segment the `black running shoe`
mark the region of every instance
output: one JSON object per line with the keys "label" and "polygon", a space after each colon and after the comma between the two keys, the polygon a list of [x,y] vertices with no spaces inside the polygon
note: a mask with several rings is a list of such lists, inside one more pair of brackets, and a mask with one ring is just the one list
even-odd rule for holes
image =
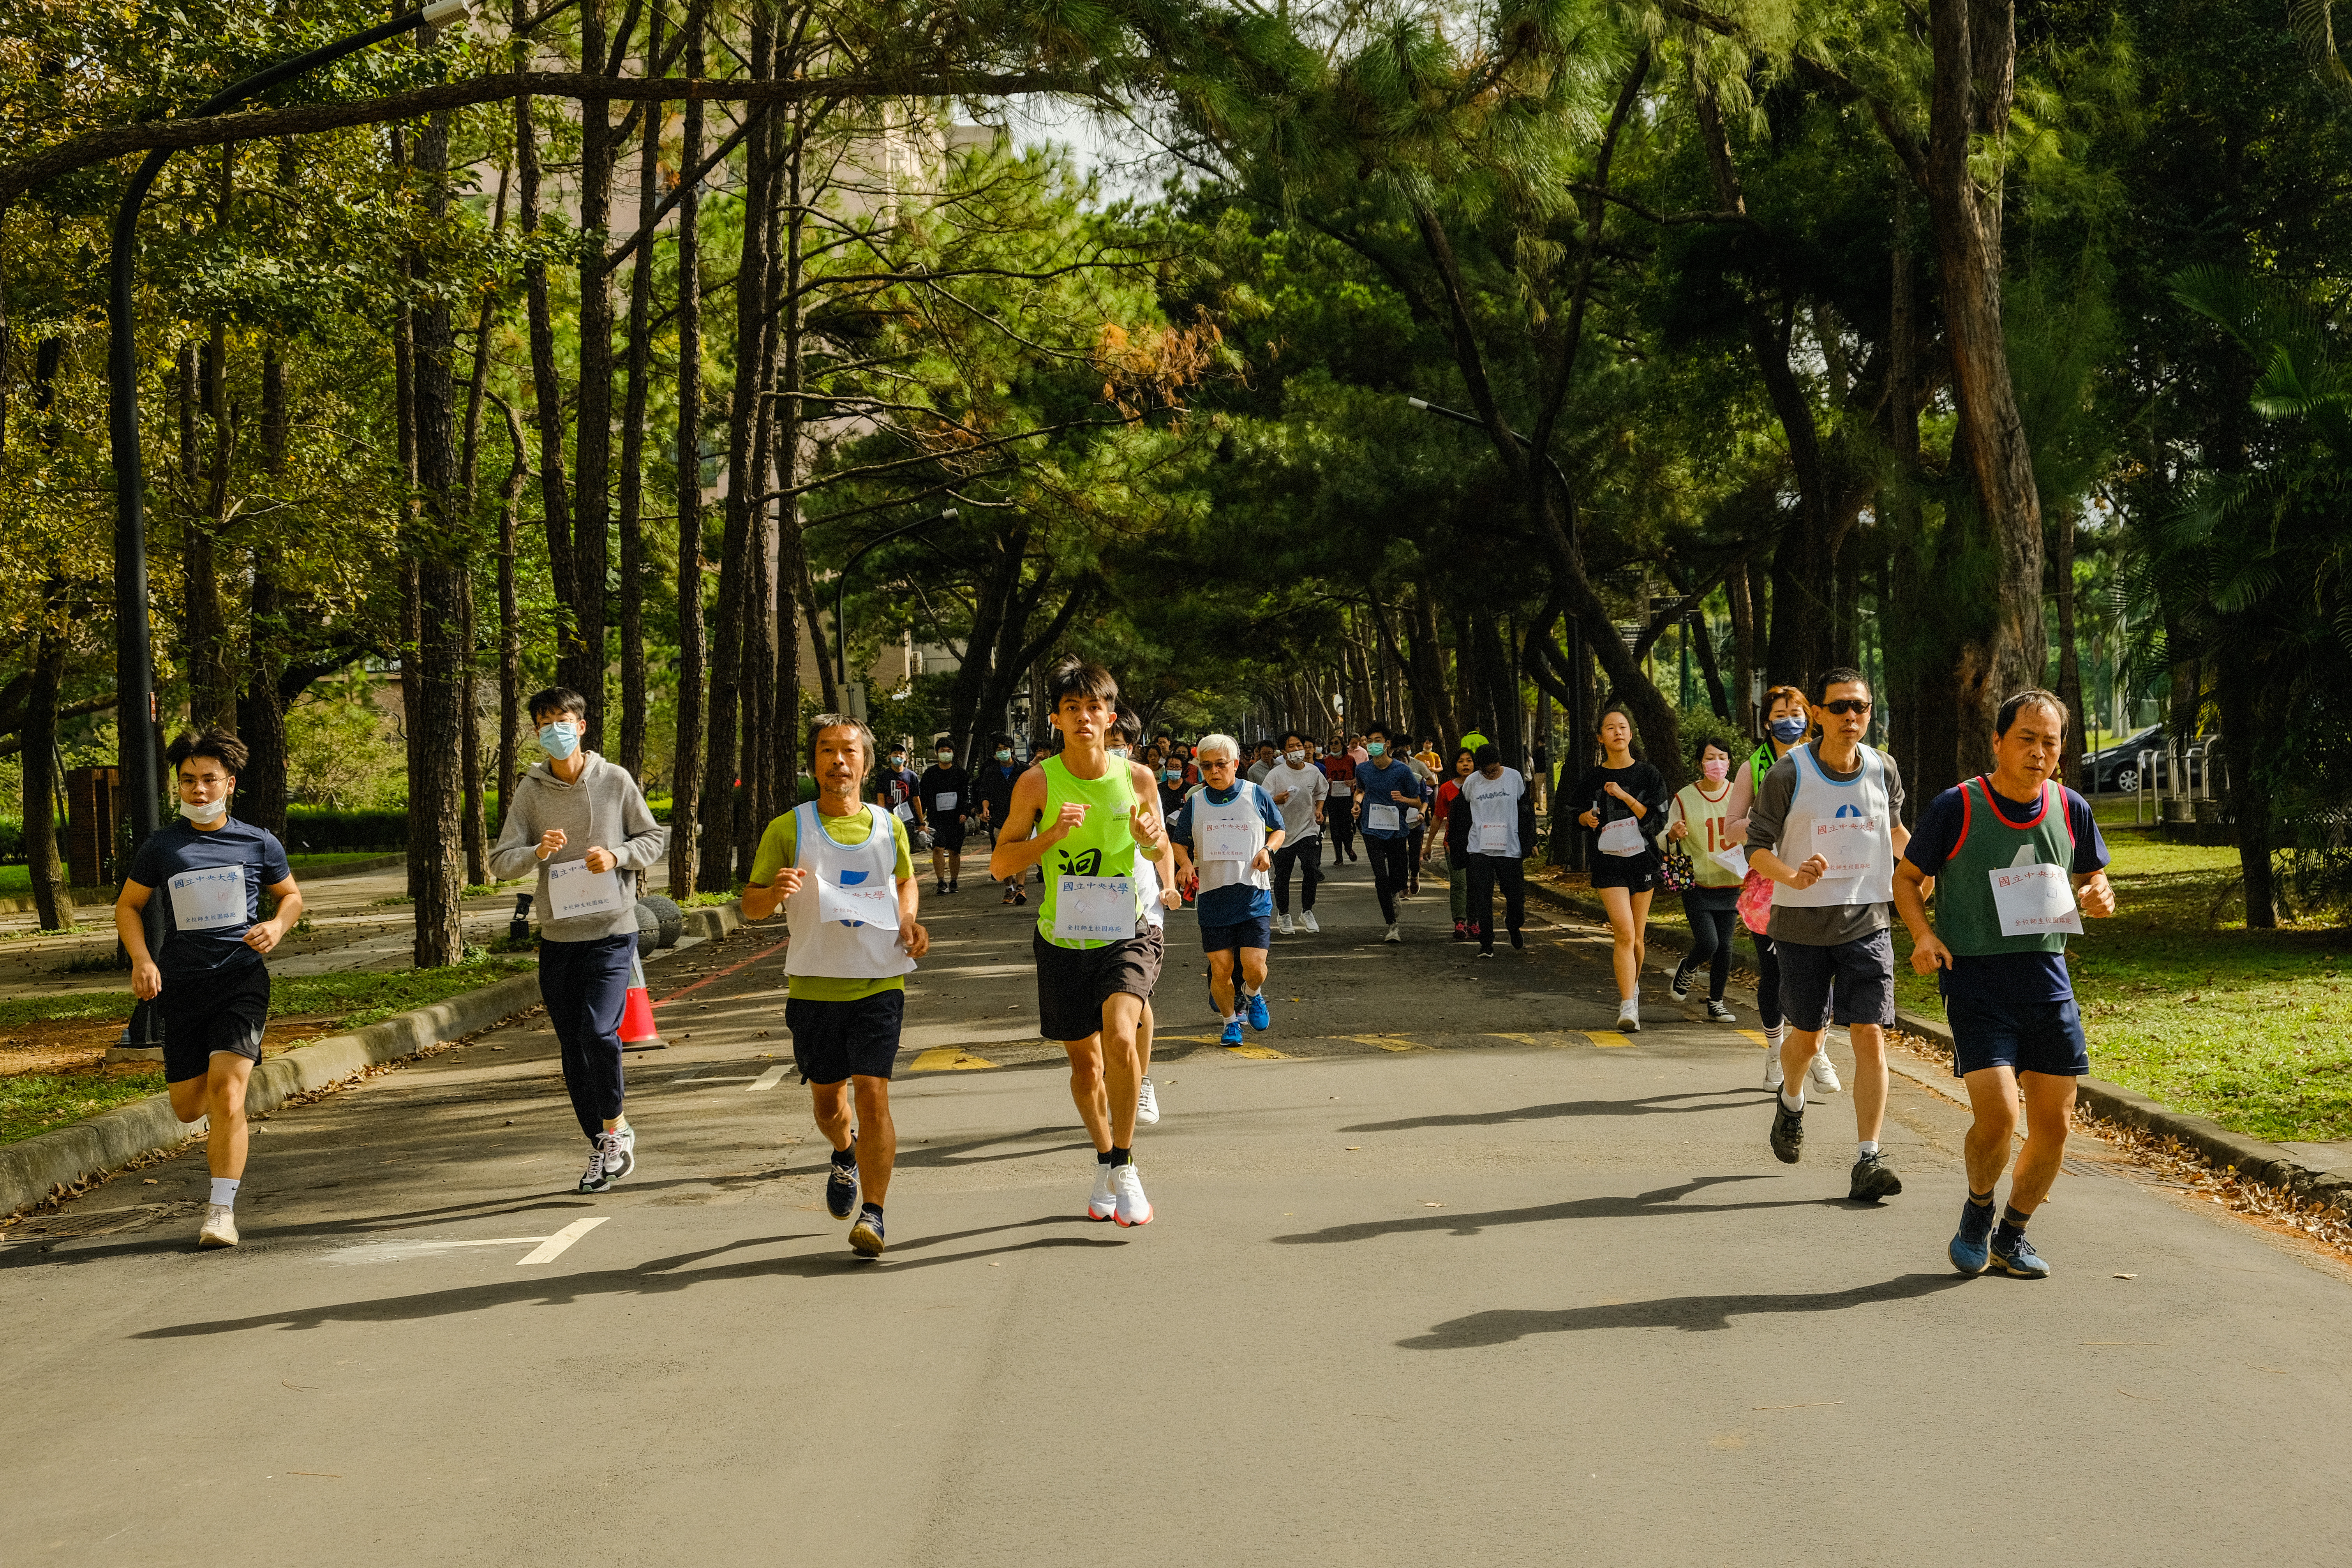
{"label": "black running shoe", "polygon": [[857,1177],[854,1160],[845,1164],[837,1160],[831,1163],[826,1185],[826,1203],[828,1211],[836,1220],[848,1218],[856,1207],[857,1189]]}
{"label": "black running shoe", "polygon": [[1025,890],[1016,890],[1014,895],[1013,901],[1016,906],[1025,906],[1028,901]]}
{"label": "black running shoe", "polygon": [[1526,946],[1525,938],[1521,931],[1515,929],[1510,931],[1509,935],[1512,947],[1517,950],[1524,950]]}
{"label": "black running shoe", "polygon": [[1852,1169],[1849,1197],[1851,1201],[1875,1202],[1901,1193],[1902,1185],[1899,1176],[1885,1161],[1881,1153],[1874,1152],[1858,1158]]}
{"label": "black running shoe", "polygon": [[855,1250],[866,1257],[878,1257],[884,1249],[884,1217],[881,1210],[869,1204],[863,1206],[849,1234],[850,1244]]}
{"label": "black running shoe", "polygon": [[1795,1163],[1801,1160],[1803,1138],[1802,1110],[1792,1111],[1776,1098],[1774,1107],[1774,1120],[1769,1137],[1772,1152],[1781,1163]]}

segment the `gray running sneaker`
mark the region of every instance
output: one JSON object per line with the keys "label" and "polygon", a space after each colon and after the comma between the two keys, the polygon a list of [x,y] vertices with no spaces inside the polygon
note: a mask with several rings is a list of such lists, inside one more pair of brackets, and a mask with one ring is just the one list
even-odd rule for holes
{"label": "gray running sneaker", "polygon": [[1786,1163],[1796,1163],[1801,1160],[1803,1139],[1802,1110],[1791,1111],[1776,1098],[1774,1105],[1774,1119],[1769,1137],[1770,1147],[1778,1159]]}
{"label": "gray running sneaker", "polygon": [[1879,1152],[1874,1152],[1858,1158],[1852,1169],[1849,1197],[1852,1201],[1876,1202],[1902,1192],[1901,1179]]}

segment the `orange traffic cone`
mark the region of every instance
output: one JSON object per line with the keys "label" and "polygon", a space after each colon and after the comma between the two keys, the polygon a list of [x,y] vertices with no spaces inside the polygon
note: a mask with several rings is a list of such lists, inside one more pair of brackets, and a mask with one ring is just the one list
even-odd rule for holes
{"label": "orange traffic cone", "polygon": [[633,954],[631,982],[626,996],[619,1037],[625,1049],[650,1050],[666,1047],[666,1043],[659,1037],[640,962]]}

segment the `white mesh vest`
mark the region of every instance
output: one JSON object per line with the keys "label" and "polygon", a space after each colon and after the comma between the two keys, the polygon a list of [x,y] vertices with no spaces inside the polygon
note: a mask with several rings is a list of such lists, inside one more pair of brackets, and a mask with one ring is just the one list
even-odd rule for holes
{"label": "white mesh vest", "polygon": [[1872,822],[1870,865],[1860,873],[1838,878],[1826,876],[1802,890],[1776,880],[1771,889],[1775,907],[1826,907],[1872,905],[1893,900],[1894,858],[1891,814],[1885,784],[1885,761],[1878,751],[1866,745],[1861,748],[1862,769],[1856,778],[1845,784],[1832,779],[1822,771],[1809,743],[1789,752],[1797,773],[1796,785],[1774,854],[1794,869],[1814,852],[1814,823],[1858,816]]}
{"label": "white mesh vest", "polygon": [[[1271,889],[1271,872],[1252,868],[1255,857],[1265,846],[1268,834],[1256,805],[1256,785],[1244,782],[1232,800],[1223,805],[1213,804],[1205,788],[1191,800],[1192,856],[1197,869],[1201,892],[1239,884]],[[1209,826],[1213,824],[1244,829],[1248,834],[1249,858],[1239,859],[1210,859],[1205,858]]]}
{"label": "white mesh vest", "polygon": [[795,811],[795,867],[810,874],[783,907],[790,932],[786,974],[844,979],[877,979],[909,973],[917,965],[899,944],[898,927],[821,921],[817,883],[820,879],[836,887],[880,887],[891,889],[895,908],[897,853],[892,814],[879,805],[866,805],[870,824],[866,842],[851,847],[838,844],[822,827],[814,802],[800,805]]}

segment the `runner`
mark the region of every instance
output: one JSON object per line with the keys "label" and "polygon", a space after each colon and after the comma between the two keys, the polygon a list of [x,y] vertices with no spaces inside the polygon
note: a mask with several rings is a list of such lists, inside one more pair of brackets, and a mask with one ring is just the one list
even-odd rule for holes
{"label": "runner", "polygon": [[1475,769],[1475,753],[1466,746],[1456,752],[1453,773],[1439,788],[1433,809],[1444,831],[1450,890],[1449,899],[1455,942],[1474,940],[1477,934],[1468,919],[1469,899],[1470,813],[1461,802],[1461,783]]}
{"label": "runner", "polygon": [[[1023,771],[1013,761],[1013,738],[1007,733],[994,735],[991,758],[980,770],[973,787],[981,805],[982,820],[989,826],[992,842],[1003,840],[1008,831],[1008,815],[1014,786]],[[1003,891],[1002,905],[1026,904],[1025,874],[1002,879]]]}
{"label": "runner", "polygon": [[[1732,842],[1745,845],[1748,812],[1769,768],[1804,739],[1811,727],[1803,691],[1794,686],[1775,686],[1766,691],[1767,738],[1732,778],[1732,794],[1726,806],[1726,831]],[[1766,1037],[1763,1087],[1777,1091],[1783,1082],[1780,1051],[1787,1029],[1780,1005],[1780,966],[1777,949],[1768,932],[1749,930],[1758,955],[1759,1021]],[[1836,1093],[1842,1087],[1824,1046],[1814,1056],[1807,1072],[1811,1088],[1822,1093]],[[1769,879],[1751,868],[1747,879],[1760,890],[1769,889]]]}
{"label": "runner", "polygon": [[1504,765],[1499,748],[1486,742],[1473,755],[1477,769],[1461,781],[1460,789],[1470,820],[1467,835],[1470,877],[1469,906],[1480,934],[1477,956],[1494,958],[1493,898],[1497,880],[1504,889],[1506,926],[1514,950],[1524,950],[1525,884],[1522,861],[1534,830],[1532,803],[1522,774]]}
{"label": "runner", "polygon": [[[1954,1072],[1967,1084],[1974,1117],[1964,1148],[1969,1196],[1947,1254],[1957,1269],[1973,1276],[1991,1266],[2015,1278],[2045,1279],[2051,1270],[2023,1233],[2060,1171],[2078,1078],[2089,1071],[2086,1044],[2065,958],[2067,933],[2081,931],[2081,915],[2111,916],[2116,900],[2104,870],[2109,856],[2086,800],[2054,781],[2064,752],[2067,713],[2055,694],[2034,689],[2009,697],[1998,710],[1993,738],[1994,771],[1938,795],[1925,810],[1895,875],[1894,903],[1915,939],[1911,962],[1917,973],[1937,973],[1954,1039]],[[2011,1155],[2021,1089],[2027,1130],[1998,1226],[1994,1224],[1993,1192]],[[1929,880],[1934,879],[1937,908],[1932,929],[1924,905]]]}
{"label": "runner", "polygon": [[1163,821],[1171,816],[1182,805],[1187,790],[1183,782],[1184,769],[1181,760],[1171,757],[1163,758],[1159,768],[1157,785]]}
{"label": "runner", "polygon": [[1738,893],[1746,870],[1745,852],[1727,832],[1726,808],[1731,795],[1729,748],[1717,738],[1699,741],[1694,754],[1701,776],[1679,791],[1669,806],[1664,837],[1671,843],[1686,840],[1697,884],[1682,892],[1685,911],[1692,934],[1691,947],[1674,973],[1668,994],[1678,1005],[1686,1002],[1692,978],[1701,964],[1709,964],[1710,994],[1705,1009],[1709,1021],[1727,1024],[1738,1021],[1723,999],[1731,966],[1733,933],[1738,919]]}
{"label": "runner", "polygon": [[1853,1091],[1859,1152],[1851,1173],[1850,1199],[1874,1202],[1902,1191],[1900,1178],[1884,1158],[1878,1141],[1888,1089],[1885,1031],[1895,1020],[1890,916],[1895,865],[1909,840],[1901,820],[1905,795],[1894,760],[1862,743],[1872,705],[1868,684],[1857,670],[1839,666],[1816,678],[1811,716],[1822,734],[1772,765],[1748,817],[1748,862],[1774,882],[1769,931],[1780,958],[1783,1002],[1790,1029],[1781,1049],[1785,1083],[1777,1101],[1769,1142],[1777,1158],[1790,1164],[1801,1159],[1804,1070],[1830,1022],[1847,1026],[1855,1060]]}
{"label": "runner", "polygon": [[953,742],[942,737],[935,748],[935,763],[919,776],[917,792],[933,834],[931,859],[939,894],[957,892],[966,831],[966,817],[972,808],[971,784],[964,769],[957,763]]}
{"label": "runner", "polygon": [[1384,942],[1401,942],[1396,900],[1407,883],[1407,860],[1410,840],[1404,813],[1419,802],[1419,784],[1410,767],[1388,755],[1389,735],[1384,724],[1370,724],[1362,736],[1366,759],[1356,767],[1355,780],[1361,809],[1360,826],[1371,860],[1375,888],[1386,930]]}
{"label": "runner", "polygon": [[1223,1020],[1222,1046],[1242,1045],[1244,1016],[1257,1031],[1270,1027],[1270,1012],[1263,993],[1273,928],[1272,856],[1284,845],[1283,816],[1261,787],[1238,776],[1240,747],[1231,735],[1213,734],[1202,740],[1199,753],[1206,783],[1168,824],[1168,837],[1175,848],[1178,876],[1197,886],[1194,898],[1202,947],[1210,964],[1210,994]]}
{"label": "runner", "polygon": [[1356,762],[1349,756],[1346,735],[1336,733],[1318,764],[1327,776],[1328,785],[1324,821],[1332,841],[1334,866],[1360,858],[1355,847],[1356,826],[1354,775]]}
{"label": "runner", "polygon": [[562,1068],[577,1121],[593,1147],[578,1192],[604,1192],[635,1170],[635,1132],[624,1114],[625,1081],[619,1031],[637,945],[635,894],[639,872],[662,859],[667,830],[652,816],[635,779],[620,766],[582,748],[587,703],[578,691],[554,687],[531,695],[527,705],[547,758],[522,775],[488,863],[502,881],[536,868],[535,907],[542,911],[538,962],[541,993],[560,1046]]}
{"label": "runner", "polygon": [[889,748],[887,765],[877,780],[877,800],[911,828],[924,826],[925,808],[919,778],[907,768],[908,753],[903,744],[893,742]]}
{"label": "runner", "polygon": [[1060,754],[1024,773],[1013,790],[1008,822],[1043,825],[1033,836],[1021,829],[1001,833],[992,857],[992,874],[1008,879],[1049,861],[1033,942],[1038,976],[1040,1033],[1063,1044],[1072,1065],[1071,1093],[1097,1152],[1098,1173],[1087,1215],[1129,1226],[1149,1224],[1153,1215],[1132,1157],[1132,1137],[1141,1090],[1135,1035],[1162,961],[1162,932],[1145,919],[1133,868],[1139,858],[1161,861],[1164,886],[1173,887],[1174,875],[1150,781],[1139,763],[1113,762],[1104,745],[1117,711],[1118,685],[1099,665],[1067,658],[1055,666],[1046,682],[1052,721],[1065,742]]}
{"label": "runner", "polygon": [[[1273,860],[1274,931],[1278,934],[1320,931],[1313,910],[1320,880],[1321,833],[1330,784],[1325,773],[1311,762],[1307,739],[1295,730],[1284,734],[1282,760],[1267,773],[1261,784],[1281,813],[1284,839]],[[1295,926],[1289,911],[1291,874],[1295,866],[1301,874],[1299,913]]]}
{"label": "runner", "polygon": [[[1154,1082],[1150,1076],[1152,1046],[1156,1033],[1156,1016],[1151,1000],[1147,996],[1137,1026],[1137,1048],[1139,1078],[1137,1119],[1139,1125],[1155,1125],[1161,1118]],[[1139,855],[1137,864],[1138,890],[1147,922],[1161,933],[1163,954],[1165,910],[1179,901],[1161,886],[1153,859]],[[1140,734],[1140,725],[1132,715],[1122,715],[1117,724],[1120,747],[1109,748],[1115,756],[1124,750],[1129,755]],[[1151,772],[1150,754],[1158,748],[1145,747],[1145,767]]]}
{"label": "runner", "polygon": [[[270,1002],[270,977],[263,959],[300,920],[304,901],[279,842],[271,833],[227,816],[229,798],[249,753],[236,736],[210,728],[175,740],[166,752],[183,820],[160,827],[141,844],[115,905],[115,924],[131,966],[133,996],[156,1003],[163,1028],[164,1075],[173,1112],[184,1124],[210,1118],[206,1151],[211,1189],[198,1237],[199,1249],[236,1247],[239,1242],[234,1210],[249,1149],[246,1099],[249,1073],[259,1058]],[[166,889],[161,952],[148,949],[143,911],[158,888]],[[265,890],[279,901],[270,920],[260,919],[260,897]]]}
{"label": "runner", "polygon": [[1639,1031],[1639,983],[1645,954],[1646,919],[1656,885],[1657,857],[1654,837],[1664,827],[1664,784],[1656,767],[1633,756],[1631,717],[1621,708],[1603,711],[1598,731],[1604,761],[1584,772],[1571,798],[1593,802],[1577,819],[1596,836],[1590,860],[1591,883],[1607,910],[1612,928],[1613,970],[1620,1000],[1618,1030]]}
{"label": "runner", "polygon": [[918,921],[919,893],[905,823],[884,806],[861,803],[861,784],[871,766],[874,741],[864,724],[842,714],[819,714],[809,725],[806,752],[820,786],[820,797],[772,820],[762,836],[741,903],[746,920],[763,921],[783,908],[789,931],[785,1022],[792,1034],[794,1065],[811,1091],[814,1121],[833,1148],[826,1183],[826,1208],[836,1220],[856,1215],[848,1242],[860,1255],[877,1257],[885,1248],[884,1210],[898,1144],[887,1093],[902,1034],[907,974],[928,950],[928,932]]}
{"label": "runner", "polygon": [[1255,759],[1248,767],[1246,774],[1248,782],[1262,784],[1266,775],[1278,761],[1278,749],[1273,739],[1260,739],[1255,750]]}
{"label": "runner", "polygon": [[1414,773],[1420,800],[1407,810],[1405,816],[1408,831],[1406,896],[1418,897],[1420,893],[1420,872],[1425,855],[1424,843],[1429,814],[1440,779],[1433,764],[1413,751],[1415,742],[1409,735],[1396,738],[1394,754]]}

